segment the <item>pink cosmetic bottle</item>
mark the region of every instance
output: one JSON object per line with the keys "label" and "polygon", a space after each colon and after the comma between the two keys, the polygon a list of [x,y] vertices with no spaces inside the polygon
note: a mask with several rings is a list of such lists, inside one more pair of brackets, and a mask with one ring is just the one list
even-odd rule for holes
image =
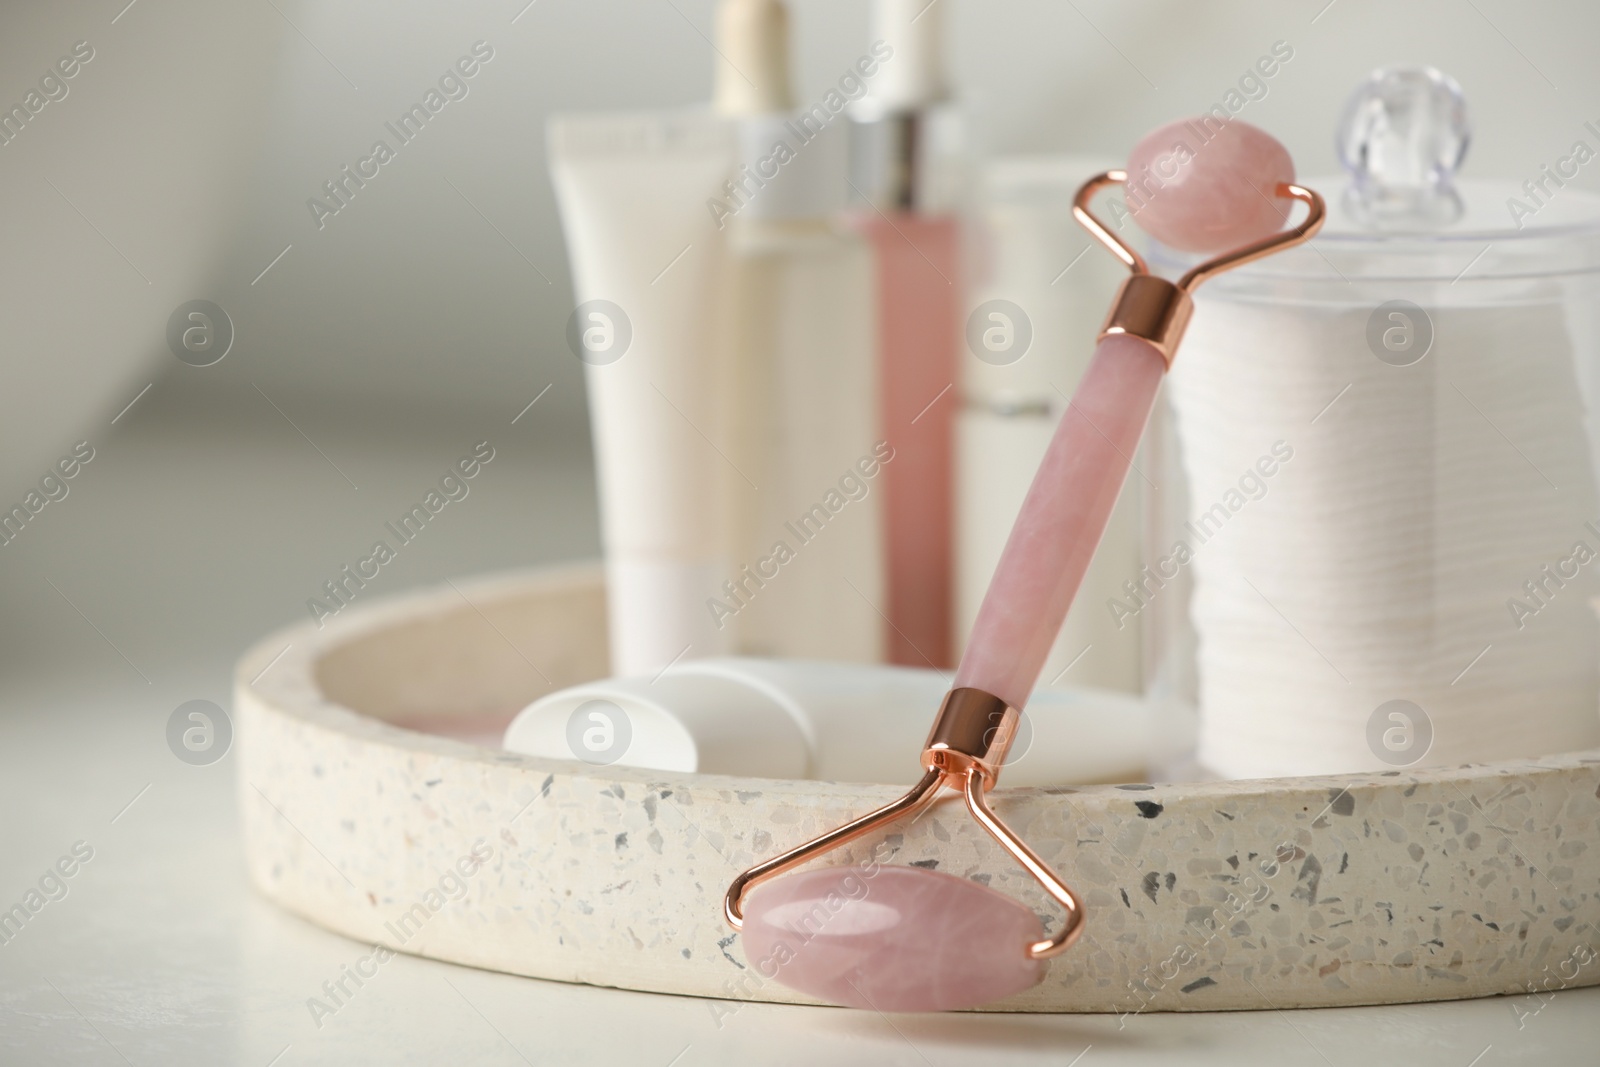
{"label": "pink cosmetic bottle", "polygon": [[958,226],[942,158],[950,158],[959,127],[952,109],[940,106],[946,97],[942,68],[942,8],[911,0],[875,0],[869,61],[876,67],[866,95],[851,107],[853,187],[858,198],[860,227],[873,248],[876,267],[881,435],[895,451],[883,471],[887,588],[885,650],[891,664],[945,668],[953,663],[954,422],[958,411],[959,257]]}

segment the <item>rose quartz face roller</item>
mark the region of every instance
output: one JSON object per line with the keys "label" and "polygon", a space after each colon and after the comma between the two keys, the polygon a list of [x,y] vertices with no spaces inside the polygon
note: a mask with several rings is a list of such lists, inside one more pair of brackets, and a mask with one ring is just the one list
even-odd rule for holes
{"label": "rose quartz face roller", "polygon": [[[1290,155],[1271,135],[1244,123],[1207,117],[1164,126],[1138,142],[1126,171],[1111,170],[1088,181],[1076,194],[1074,212],[1081,225],[1131,269],[1101,332],[1098,347],[1046,452],[996,569],[951,689],[942,703],[921,757],[925,776],[901,799],[738,875],[725,894],[725,918],[742,933],[747,961],[762,975],[823,1000],[882,1011],[934,1011],[974,1007],[1021,991],[1043,980],[1048,960],[1068,949],[1084,928],[1084,906],[1061,878],[990,810],[985,795],[995,786],[1023,708],[1099,542],[1192,309],[1192,289],[1217,273],[1309,240],[1324,220],[1321,196],[1296,184]],[[929,807],[947,786],[961,794],[974,819],[1065,909],[1065,919],[1052,936],[1025,904],[964,878],[913,867],[839,866],[814,869],[762,884],[832,849]],[[1174,283],[1151,274],[1144,260],[1089,211],[1095,193],[1120,182],[1140,228],[1171,247],[1204,254],[1232,249],[1191,269]],[[1307,204],[1307,218],[1291,229],[1282,229],[1295,200]]]}

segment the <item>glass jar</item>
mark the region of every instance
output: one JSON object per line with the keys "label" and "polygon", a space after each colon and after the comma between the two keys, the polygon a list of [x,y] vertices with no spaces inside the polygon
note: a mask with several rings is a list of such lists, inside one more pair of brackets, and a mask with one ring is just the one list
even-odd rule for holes
{"label": "glass jar", "polygon": [[[1465,112],[1448,108],[1456,88],[1436,72],[1385,71],[1357,92],[1340,138],[1356,180],[1343,197],[1330,194],[1342,181],[1307,181],[1330,199],[1328,224],[1311,244],[1211,279],[1197,292],[1194,318],[1166,386],[1163,412],[1146,443],[1160,488],[1147,491],[1143,580],[1109,611],[1136,615],[1143,632],[1146,686],[1162,722],[1155,770],[1164,777],[1322,774],[1534,756],[1600,745],[1600,486],[1600,198],[1557,184],[1582,152],[1558,160],[1529,183],[1450,180],[1466,145]],[[1163,273],[1181,272],[1193,260],[1156,248],[1151,261]]]}

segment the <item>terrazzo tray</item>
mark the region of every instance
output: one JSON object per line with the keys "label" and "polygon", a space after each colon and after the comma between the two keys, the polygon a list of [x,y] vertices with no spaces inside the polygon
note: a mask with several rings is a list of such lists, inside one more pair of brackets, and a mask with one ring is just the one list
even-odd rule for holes
{"label": "terrazzo tray", "polygon": [[[239,661],[235,685],[240,800],[249,872],[258,890],[286,909],[349,937],[419,955],[539,978],[730,999],[806,1001],[747,967],[738,936],[722,922],[721,897],[730,879],[750,864],[894,798],[915,775],[921,737],[908,739],[906,783],[870,785],[674,774],[537,759],[500,751],[493,740],[510,716],[538,695],[606,673],[604,595],[598,567],[507,574],[347,608],[320,630],[311,622],[265,639]],[[1600,751],[1458,768],[1222,783],[996,790],[993,805],[1086,900],[1088,930],[1039,985],[992,1008],[1049,1012],[1244,1009],[1407,1002],[1600,984]],[[1028,902],[1052,928],[1060,916],[968,816],[953,798],[887,838],[896,864],[920,864],[982,882]],[[864,860],[872,841],[832,856],[833,862]]]}

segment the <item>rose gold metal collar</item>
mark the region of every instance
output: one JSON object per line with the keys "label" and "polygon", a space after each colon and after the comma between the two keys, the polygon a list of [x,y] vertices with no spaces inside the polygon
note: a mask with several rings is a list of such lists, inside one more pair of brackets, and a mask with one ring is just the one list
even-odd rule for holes
{"label": "rose gold metal collar", "polygon": [[1323,198],[1315,191],[1293,183],[1279,183],[1276,195],[1308,204],[1307,217],[1296,226],[1212,258],[1190,269],[1175,284],[1151,273],[1142,256],[1106,226],[1089,210],[1093,197],[1104,188],[1127,181],[1125,170],[1110,170],[1087,180],[1074,197],[1073,215],[1090,234],[1130,268],[1131,276],[1123,282],[1099,336],[1126,334],[1147,340],[1161,353],[1169,368],[1193,311],[1192,291],[1211,277],[1308,240],[1320,230],[1327,212]]}
{"label": "rose gold metal collar", "polygon": [[743,872],[730,884],[724,899],[725,919],[735,929],[742,928],[744,899],[751,888],[905,816],[920,813],[936,801],[945,785],[961,793],[974,819],[1023,867],[1066,912],[1066,919],[1055,935],[1030,945],[1026,953],[1032,959],[1047,959],[1065,952],[1082,932],[1085,907],[1063,880],[989,808],[985,794],[994,787],[1020,720],[1020,712],[993,694],[974,688],[958,688],[947,693],[921,756],[926,773],[909,792],[887,805]]}

